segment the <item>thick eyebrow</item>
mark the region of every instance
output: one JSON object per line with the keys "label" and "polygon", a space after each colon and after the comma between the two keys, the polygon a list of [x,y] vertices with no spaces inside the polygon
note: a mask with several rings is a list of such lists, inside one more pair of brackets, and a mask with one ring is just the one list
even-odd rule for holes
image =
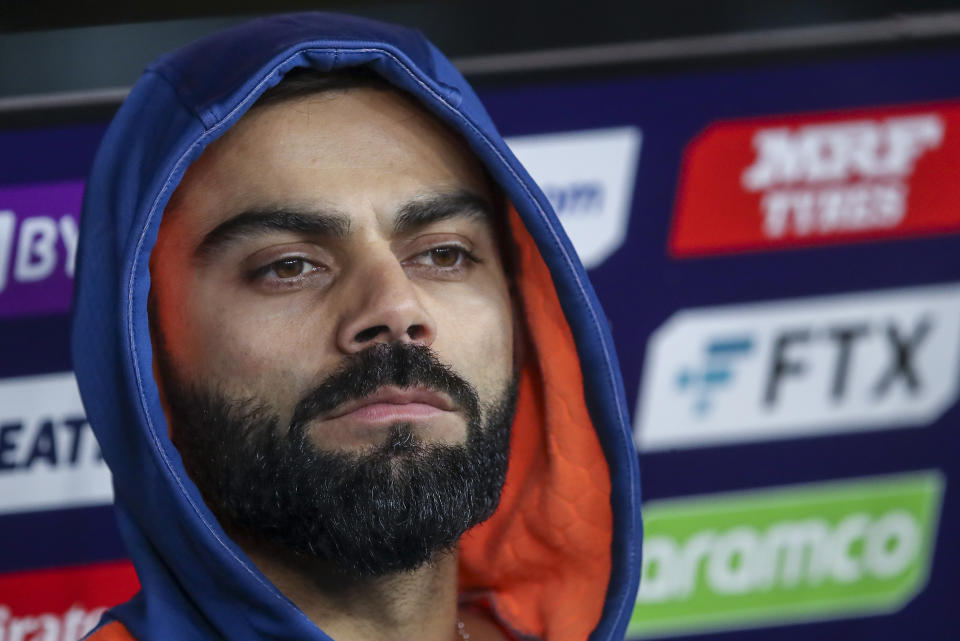
{"label": "thick eyebrow", "polygon": [[273,231],[286,231],[317,236],[344,238],[350,233],[350,218],[337,210],[296,211],[287,209],[258,209],[246,211],[230,218],[205,235],[195,252],[196,257],[203,258],[227,244],[246,238]]}
{"label": "thick eyebrow", "polygon": [[493,226],[494,214],[490,203],[478,194],[465,190],[459,190],[454,192],[434,194],[423,198],[418,198],[403,205],[398,212],[394,224],[394,233],[398,234],[410,232],[430,224],[456,217],[469,217],[478,218]]}

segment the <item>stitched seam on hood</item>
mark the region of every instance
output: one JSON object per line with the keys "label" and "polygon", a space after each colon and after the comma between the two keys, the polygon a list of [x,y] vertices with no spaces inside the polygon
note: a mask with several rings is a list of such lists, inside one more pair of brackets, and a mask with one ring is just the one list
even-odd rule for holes
{"label": "stitched seam on hood", "polygon": [[181,86],[171,78],[168,74],[176,76],[178,75],[175,70],[166,65],[157,64],[148,68],[147,72],[154,74],[170,87],[181,106],[197,119],[204,127],[205,132],[208,129],[207,122],[203,115],[197,111],[194,105],[184,95]]}

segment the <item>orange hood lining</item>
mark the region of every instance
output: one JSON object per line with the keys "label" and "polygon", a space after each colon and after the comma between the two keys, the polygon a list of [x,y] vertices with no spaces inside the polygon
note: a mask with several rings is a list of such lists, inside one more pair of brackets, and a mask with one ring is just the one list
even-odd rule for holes
{"label": "orange hood lining", "polygon": [[470,531],[460,541],[460,591],[483,594],[503,623],[519,634],[554,641],[585,641],[600,621],[612,568],[611,550],[613,525],[609,468],[585,404],[583,378],[573,336],[558,298],[551,273],[513,206],[509,210],[509,223],[517,249],[516,279],[528,330],[527,359],[520,376],[517,408],[511,439],[510,463],[500,505],[493,517]]}

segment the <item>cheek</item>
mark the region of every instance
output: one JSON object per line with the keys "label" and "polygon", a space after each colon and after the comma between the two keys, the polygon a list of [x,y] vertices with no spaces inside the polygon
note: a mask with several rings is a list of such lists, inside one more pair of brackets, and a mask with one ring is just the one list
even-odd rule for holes
{"label": "cheek", "polygon": [[448,298],[432,314],[439,330],[433,348],[442,361],[446,362],[476,387],[483,401],[488,401],[500,394],[513,372],[513,318],[508,296]]}
{"label": "cheek", "polygon": [[180,350],[180,360],[196,380],[217,384],[232,396],[241,397],[255,396],[269,401],[278,409],[291,407],[318,379],[320,374],[331,367],[331,356],[321,347],[329,342],[329,330],[319,326],[307,315],[273,312],[262,301],[246,302],[242,296],[219,295],[215,292],[199,293],[193,300],[191,319],[182,344],[190,346],[188,350]]}

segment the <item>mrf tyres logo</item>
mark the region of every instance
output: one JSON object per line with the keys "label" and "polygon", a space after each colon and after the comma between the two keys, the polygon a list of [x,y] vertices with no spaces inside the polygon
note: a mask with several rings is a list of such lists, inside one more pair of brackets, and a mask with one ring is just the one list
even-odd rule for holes
{"label": "mrf tyres logo", "polygon": [[619,248],[625,240],[631,210],[635,176],[641,143],[641,131],[633,127],[614,128],[514,137],[507,139],[509,146],[549,199],[585,267],[589,269],[598,266]]}
{"label": "mrf tyres logo", "polygon": [[0,317],[63,312],[69,309],[78,239],[78,220],[83,188],[83,181],[66,182],[8,187],[0,187]]}
{"label": "mrf tyres logo", "polygon": [[937,471],[915,473],[657,501],[645,505],[645,534],[641,583],[627,638],[659,637],[895,612],[916,596],[925,586],[933,554],[944,482]]}
{"label": "mrf tyres logo", "polygon": [[801,127],[795,130],[785,127],[761,129],[754,135],[753,144],[757,152],[756,161],[740,177],[746,191],[763,193],[761,203],[764,235],[768,238],[800,237],[837,232],[892,228],[901,223],[905,214],[909,180],[919,157],[942,144],[945,122],[934,113],[916,116],[896,117],[881,121],[855,121]]}
{"label": "mrf tyres logo", "polygon": [[929,425],[956,401],[960,360],[960,284],[951,284],[679,311],[652,334],[648,344],[636,415],[635,435],[638,448],[647,451],[804,436],[850,431]]}
{"label": "mrf tyres logo", "polygon": [[84,413],[73,373],[56,374],[0,380],[0,514],[55,509],[108,503],[112,501],[110,475]]}
{"label": "mrf tyres logo", "polygon": [[715,123],[688,147],[670,244],[672,253],[679,257],[747,250],[770,249],[960,230],[960,213],[952,203],[960,159],[960,106],[949,104],[921,109],[871,109],[843,114]]}

